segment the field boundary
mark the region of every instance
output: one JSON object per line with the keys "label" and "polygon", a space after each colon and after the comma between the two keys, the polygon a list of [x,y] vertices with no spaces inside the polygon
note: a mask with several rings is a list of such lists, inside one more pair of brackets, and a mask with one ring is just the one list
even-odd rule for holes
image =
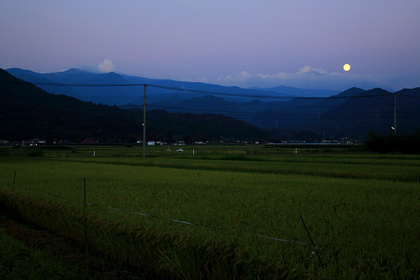
{"label": "field boundary", "polygon": [[[59,159],[61,160],[59,161],[68,162],[95,164],[118,165],[125,166],[152,167],[159,168],[169,168],[183,170],[202,170],[226,172],[252,172],[260,174],[298,175],[331,178],[337,178],[359,180],[359,179],[388,181],[411,182],[416,183],[420,182],[420,172],[416,177],[410,178],[389,178],[377,177],[373,174],[369,174],[369,177],[365,177],[365,174],[351,174],[344,172],[343,173],[326,170],[326,171],[313,170],[309,171],[301,170],[290,168],[264,168],[252,167],[230,166],[228,170],[224,167],[205,165],[174,165],[169,163],[141,162],[134,163],[113,161],[85,160]],[[287,163],[299,163],[299,161],[283,161]],[[393,166],[390,164],[383,164],[380,166]],[[367,166],[371,166],[367,163],[363,163]],[[352,163],[343,163],[347,165]],[[407,166],[411,166],[408,163]]]}

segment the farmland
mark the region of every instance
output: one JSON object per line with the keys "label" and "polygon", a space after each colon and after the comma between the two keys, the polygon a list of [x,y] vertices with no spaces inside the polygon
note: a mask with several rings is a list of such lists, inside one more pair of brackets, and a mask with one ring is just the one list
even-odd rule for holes
{"label": "farmland", "polygon": [[[183,153],[164,147],[148,147],[146,158],[142,158],[139,147],[110,147],[94,146],[41,149],[15,149],[4,147],[0,149],[0,180],[1,202],[5,209],[16,212],[24,218],[74,239],[111,257],[182,279],[215,278],[261,279],[284,278],[297,279],[320,278],[330,279],[379,278],[416,278],[420,270],[420,222],[420,156],[392,154],[385,155],[356,153],[325,153],[321,150],[304,150],[267,148],[256,146],[204,146],[186,146]],[[302,216],[319,254],[314,256],[312,244],[300,217]]]}

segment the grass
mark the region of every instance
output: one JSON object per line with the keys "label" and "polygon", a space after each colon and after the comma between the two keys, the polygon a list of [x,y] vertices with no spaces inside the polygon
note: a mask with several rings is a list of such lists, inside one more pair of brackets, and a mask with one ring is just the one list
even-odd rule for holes
{"label": "grass", "polygon": [[[263,276],[271,278],[341,278],[345,279],[364,278],[413,278],[419,275],[419,231],[418,214],[420,197],[419,172],[419,156],[351,154],[266,154],[266,149],[260,152],[253,148],[252,154],[243,149],[211,151],[198,150],[194,157],[185,153],[145,159],[132,156],[132,149],[126,158],[121,147],[119,157],[89,155],[77,150],[68,157],[52,157],[47,154],[42,158],[3,156],[0,160],[1,179],[0,188],[8,206],[54,230],[63,232],[82,242],[85,214],[88,218],[88,238],[90,245],[118,258],[141,263],[146,257],[153,260],[153,269],[186,279],[217,277],[230,279]],[[312,252],[312,247],[260,238],[256,235],[262,235],[310,243],[299,217],[300,213],[304,217],[325,266],[321,268],[316,258],[305,260]],[[83,209],[83,181],[86,177],[88,202],[95,203]],[[170,219],[187,221],[217,228],[211,229],[174,222]],[[17,174],[15,185],[15,205],[10,204],[14,170]],[[160,218],[138,215],[146,213]]]}
{"label": "grass", "polygon": [[133,267],[129,267],[117,260],[111,260],[106,256],[96,254],[94,251],[87,251],[80,245],[62,236],[50,231],[42,229],[30,223],[22,223],[22,220],[15,221],[16,217],[0,213],[0,275],[1,279],[111,279],[155,279],[155,275],[143,270],[137,270]]}
{"label": "grass", "polygon": [[[67,265],[61,260],[33,246],[29,246],[7,234],[4,228],[0,227],[0,278],[3,279],[83,279],[89,279],[89,269],[76,269]],[[0,216],[0,219],[4,221],[4,216]]]}

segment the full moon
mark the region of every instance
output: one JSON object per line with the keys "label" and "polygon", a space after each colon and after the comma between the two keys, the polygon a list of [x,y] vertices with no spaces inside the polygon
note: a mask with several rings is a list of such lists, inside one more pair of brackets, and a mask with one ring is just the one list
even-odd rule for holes
{"label": "full moon", "polygon": [[351,67],[349,64],[344,64],[343,68],[345,72],[346,71],[347,72],[348,71],[352,68]]}

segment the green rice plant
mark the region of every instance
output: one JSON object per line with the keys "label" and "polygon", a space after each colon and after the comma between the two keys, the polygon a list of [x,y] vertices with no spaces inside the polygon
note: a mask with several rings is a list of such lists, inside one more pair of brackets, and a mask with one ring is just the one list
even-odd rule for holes
{"label": "green rice plant", "polygon": [[[185,278],[201,277],[201,273],[210,273],[200,268],[195,271],[191,268],[212,262],[212,275],[221,275],[233,278],[245,275],[272,275],[266,278],[344,278],[383,277],[411,278],[419,272],[419,248],[417,215],[420,186],[413,175],[407,180],[401,177],[394,180],[388,175],[406,168],[413,171],[418,162],[416,157],[389,157],[341,155],[316,156],[292,155],[285,156],[275,155],[256,161],[182,158],[94,158],[79,158],[75,161],[28,158],[14,159],[0,163],[3,176],[0,180],[0,189],[10,192],[13,173],[17,170],[16,195],[24,194],[36,199],[69,207],[68,212],[86,213],[93,224],[95,219],[105,227],[102,231],[89,230],[88,238],[91,246],[101,248],[115,257],[141,261],[142,256],[149,256],[160,270]],[[325,266],[321,267],[315,258],[305,259],[311,255],[312,247],[260,238],[260,235],[310,243],[299,217],[300,213],[304,217]],[[85,210],[83,204],[83,177],[87,182],[87,199],[90,204]],[[172,220],[180,220],[208,226],[213,228],[186,225]],[[45,210],[36,210],[45,216],[52,215]],[[73,225],[60,222],[58,226],[64,228]],[[228,262],[219,261],[230,254]],[[82,225],[73,234],[82,232]],[[231,254],[223,250],[232,247]],[[208,244],[199,251],[201,244]],[[283,172],[288,168],[295,172]],[[377,172],[373,177],[369,172]],[[327,173],[321,176],[316,173]]]}
{"label": "green rice plant", "polygon": [[265,159],[241,156],[229,157],[211,158],[180,158],[176,157],[162,158],[149,158],[144,160],[140,160],[135,158],[94,158],[77,159],[76,161],[99,163],[109,163],[115,165],[152,166],[167,168],[188,169],[196,169],[217,170],[262,173],[287,174],[305,175],[331,177],[362,179],[376,179],[397,181],[420,182],[420,158],[416,157],[391,157],[387,158],[379,157],[375,157],[369,158],[365,156],[360,157],[336,155],[332,156],[297,155],[277,156],[267,156]]}
{"label": "green rice plant", "polygon": [[10,279],[89,279],[89,269],[76,269],[68,267],[62,260],[57,259],[50,255],[35,248],[26,246],[17,240],[8,235],[1,227],[0,230],[0,278],[5,280]]}
{"label": "green rice plant", "polygon": [[[275,271],[259,260],[254,260],[234,247],[209,241],[203,244],[194,242],[181,234],[163,234],[150,229],[136,228],[130,228],[120,223],[107,221],[91,215],[84,216],[80,213],[52,202],[47,203],[41,200],[19,195],[10,203],[3,197],[8,193],[0,193],[0,201],[3,209],[17,213],[22,217],[51,230],[53,230],[73,239],[81,241],[83,234],[81,229],[84,222],[88,225],[86,229],[88,238],[87,245],[91,248],[105,254],[113,259],[129,263],[133,266],[148,270],[152,270],[159,274],[176,277],[183,279],[195,279],[196,276],[201,275],[206,279],[243,279],[244,275],[253,276],[276,275]],[[260,265],[249,266],[250,262]],[[190,271],[194,266],[196,271]],[[188,274],[188,278],[181,278]]]}

